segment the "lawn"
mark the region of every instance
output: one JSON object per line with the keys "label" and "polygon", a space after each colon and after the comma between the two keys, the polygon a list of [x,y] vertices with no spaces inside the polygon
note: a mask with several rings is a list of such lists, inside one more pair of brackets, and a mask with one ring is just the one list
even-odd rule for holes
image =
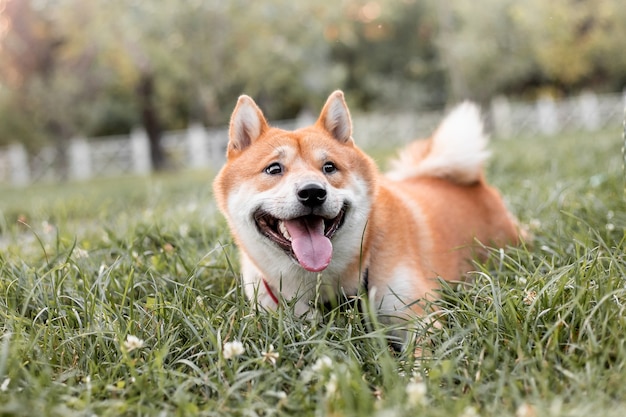
{"label": "lawn", "polygon": [[[623,416],[626,412],[626,299],[625,212],[620,130],[616,129],[597,133],[493,140],[488,178],[502,190],[511,209],[532,231],[536,239],[526,246],[493,253],[490,263],[476,266],[474,286],[445,286],[436,306],[444,318],[443,326],[421,340],[424,357],[390,349],[383,329],[370,314],[365,298],[358,307],[340,306],[310,322],[295,317],[289,306],[274,313],[257,312],[247,303],[237,282],[236,251],[210,196],[211,172],[172,173],[146,178],[106,179],[78,184],[33,186],[25,189],[0,188],[0,416],[160,416],[179,415],[228,416],[519,416]],[[390,150],[378,150],[375,155],[388,155]]]}

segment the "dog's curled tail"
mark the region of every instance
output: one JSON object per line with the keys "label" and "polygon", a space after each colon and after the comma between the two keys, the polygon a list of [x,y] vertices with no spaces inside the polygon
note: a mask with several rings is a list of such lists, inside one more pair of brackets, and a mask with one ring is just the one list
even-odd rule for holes
{"label": "dog's curled tail", "polygon": [[436,130],[431,139],[414,142],[401,151],[396,160],[392,161],[391,170],[386,174],[390,179],[399,180],[425,176],[444,178],[457,183],[466,184],[474,183],[480,180],[482,176],[482,167],[489,154],[487,149],[488,139],[484,132],[483,124],[478,106],[470,102],[463,102],[454,108],[445,118]]}

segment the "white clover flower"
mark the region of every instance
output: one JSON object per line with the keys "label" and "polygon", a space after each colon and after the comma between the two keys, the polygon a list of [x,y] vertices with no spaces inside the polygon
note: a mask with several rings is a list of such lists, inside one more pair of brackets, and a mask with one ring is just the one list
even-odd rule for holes
{"label": "white clover flower", "polygon": [[517,417],[536,417],[537,415],[536,409],[531,405],[527,403],[522,403],[517,409],[515,415]]}
{"label": "white clover flower", "polygon": [[474,406],[466,406],[461,415],[461,417],[478,417],[480,416],[477,410]]}
{"label": "white clover flower", "polygon": [[9,384],[11,380],[11,379],[7,377],[2,383],[0,386],[0,392],[6,392],[8,389]]}
{"label": "white clover flower", "polygon": [[325,389],[326,387],[326,394],[327,398],[333,397],[336,394],[338,386],[338,382],[335,373],[331,374],[329,379],[326,384]]}
{"label": "white clover flower", "polygon": [[238,341],[234,341],[232,342],[228,342],[224,343],[223,348],[223,355],[225,359],[230,359],[241,355],[246,351],[242,343]]}
{"label": "white clover flower", "polygon": [[127,352],[130,352],[136,349],[141,349],[144,345],[144,341],[133,335],[127,335],[127,337],[124,343],[124,346]]}
{"label": "white clover flower", "polygon": [[311,368],[311,370],[315,373],[323,372],[323,371],[328,369],[332,369],[333,364],[331,359],[327,356],[322,356],[324,357],[319,358]]}
{"label": "white clover flower", "polygon": [[73,255],[74,253],[76,259],[87,258],[89,257],[89,255],[88,251],[85,250],[80,248],[75,248],[73,252]]}
{"label": "white clover flower", "polygon": [[327,377],[327,371],[333,369],[333,363],[332,359],[327,356],[323,356],[319,358],[314,364],[307,368],[302,372],[302,377],[305,382],[309,382],[313,380],[318,380],[322,377]]}
{"label": "white clover flower", "polygon": [[426,384],[422,381],[410,381],[406,387],[406,391],[408,403],[413,406],[420,405],[425,405],[427,401],[427,397],[426,396],[427,392],[427,388]]}
{"label": "white clover flower", "polygon": [[42,227],[45,234],[50,234],[54,232],[55,231],[55,227],[47,221],[43,221],[42,223]]}
{"label": "white clover flower", "polygon": [[535,290],[527,290],[526,289],[524,298],[523,300],[524,304],[528,305],[532,305],[535,300],[536,299],[538,294],[537,293]]}
{"label": "white clover flower", "polygon": [[534,231],[541,229],[542,225],[541,221],[538,219],[531,219],[528,226],[532,230],[536,230]]}
{"label": "white clover flower", "polygon": [[267,361],[273,365],[275,365],[280,355],[279,352],[275,352],[273,345],[270,345],[268,351],[265,351],[261,352],[264,361]]}

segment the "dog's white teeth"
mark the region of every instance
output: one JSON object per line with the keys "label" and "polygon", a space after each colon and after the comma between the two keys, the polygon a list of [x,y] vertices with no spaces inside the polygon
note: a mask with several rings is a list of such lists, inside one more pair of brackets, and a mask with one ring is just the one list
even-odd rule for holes
{"label": "dog's white teeth", "polygon": [[278,229],[284,238],[290,241],[291,241],[291,237],[283,221],[279,221],[278,225]]}

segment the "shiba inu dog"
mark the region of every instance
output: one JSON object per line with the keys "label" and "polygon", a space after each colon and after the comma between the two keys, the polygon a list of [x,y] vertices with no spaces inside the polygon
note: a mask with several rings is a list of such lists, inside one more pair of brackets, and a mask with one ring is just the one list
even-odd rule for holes
{"label": "shiba inu dog", "polygon": [[445,118],[430,139],[414,142],[401,152],[391,171],[382,176],[371,158],[357,147],[352,137],[351,117],[342,92],[337,90],[329,96],[316,123],[292,132],[271,127],[254,101],[248,96],[240,96],[231,118],[226,163],[214,180],[214,192],[219,208],[225,216],[240,253],[241,271],[247,296],[266,309],[276,309],[283,300],[295,300],[295,313],[308,314],[316,296],[328,297],[334,294],[355,295],[366,285],[373,303],[381,315],[394,319],[424,314],[421,300],[433,297],[440,278],[459,281],[472,267],[472,259],[486,256],[485,246],[496,247],[518,243],[519,233],[516,222],[505,206],[498,192],[486,183],[482,167],[489,154],[486,149],[487,141],[477,106],[467,102],[459,105]]}

